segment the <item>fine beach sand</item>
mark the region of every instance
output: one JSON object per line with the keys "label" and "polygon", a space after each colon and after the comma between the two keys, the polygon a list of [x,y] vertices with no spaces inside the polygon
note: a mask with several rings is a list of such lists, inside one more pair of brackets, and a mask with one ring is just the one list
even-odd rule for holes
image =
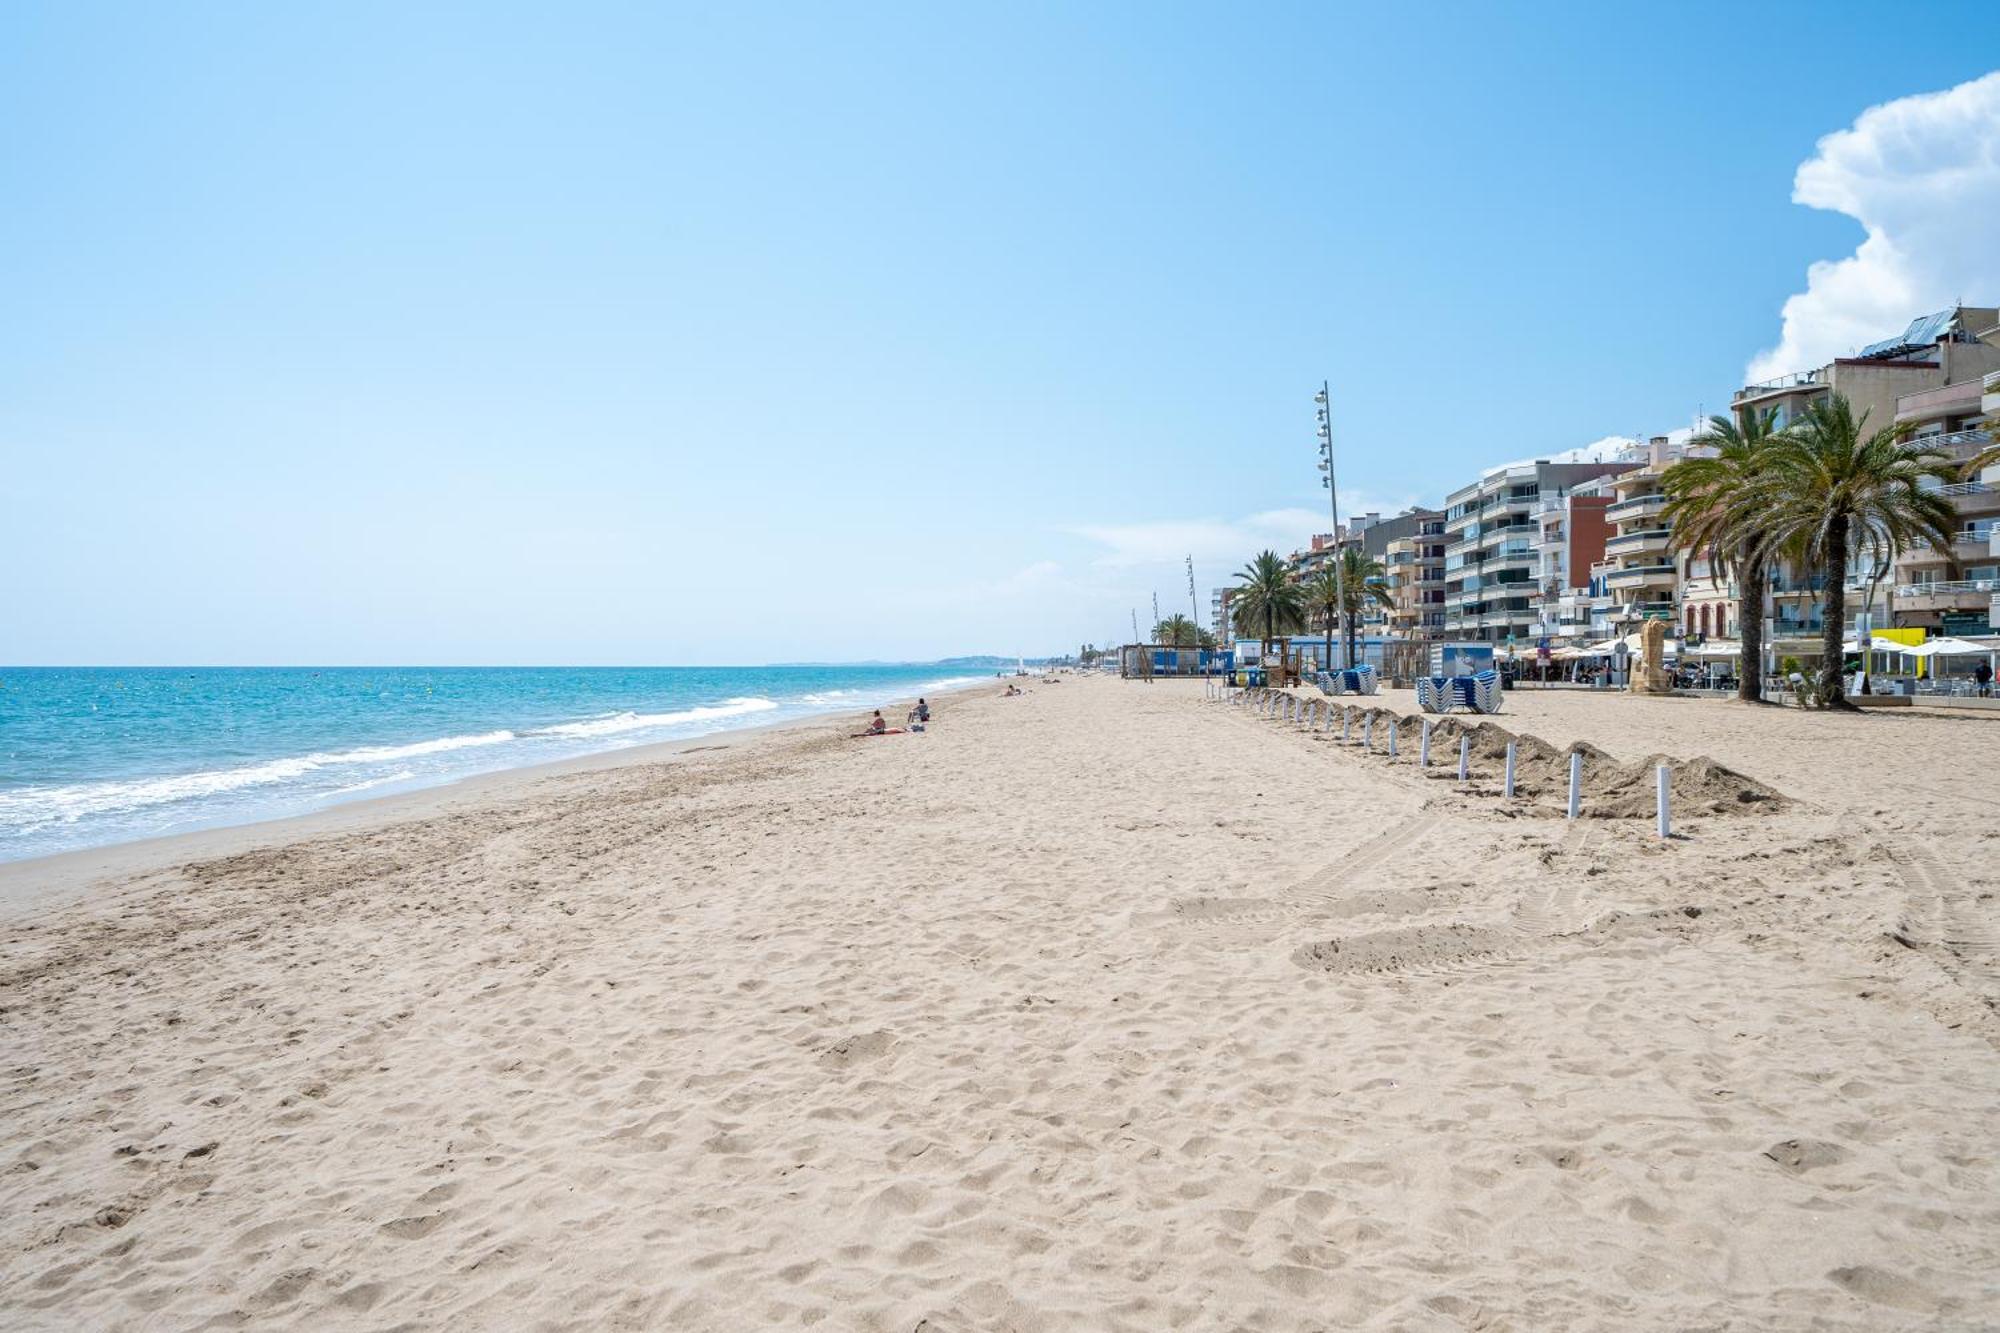
{"label": "fine beach sand", "polygon": [[[1971,1329],[2000,1327],[2000,836],[1991,770],[2000,718],[1889,713],[1831,716],[1707,701],[1516,691],[1497,723],[1559,745],[1586,739],[1619,760],[1709,757],[1765,789],[1742,802],[1734,774],[1689,767],[1674,841],[1657,841],[1650,817],[1566,820],[1545,784],[1509,807],[1485,758],[1461,792],[1450,739],[1421,774],[1410,722],[1396,763],[1174,684],[1070,679],[1009,700],[987,686],[944,700],[929,734],[851,742],[833,721],[710,742],[698,752],[529,776],[223,850],[200,842],[71,899],[18,906],[0,928],[0,1325],[10,1328],[1001,1329]],[[1413,712],[1407,690],[1368,702]]]}

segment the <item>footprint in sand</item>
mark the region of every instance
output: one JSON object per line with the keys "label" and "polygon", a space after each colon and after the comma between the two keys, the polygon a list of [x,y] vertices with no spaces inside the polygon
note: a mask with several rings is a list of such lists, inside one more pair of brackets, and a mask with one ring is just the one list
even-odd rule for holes
{"label": "footprint in sand", "polygon": [[1816,1168],[1839,1164],[1849,1159],[1852,1153],[1835,1143],[1808,1139],[1792,1139],[1775,1144],[1763,1151],[1763,1155],[1793,1174],[1801,1174]]}
{"label": "footprint in sand", "polygon": [[1896,1273],[1868,1265],[1832,1269],[1827,1275],[1828,1279],[1857,1297],[1877,1304],[1926,1313],[1939,1312],[1942,1302],[1928,1286]]}
{"label": "footprint in sand", "polygon": [[843,1038],[819,1054],[818,1061],[822,1066],[831,1069],[846,1069],[882,1057],[894,1046],[894,1039],[890,1033],[880,1030]]}

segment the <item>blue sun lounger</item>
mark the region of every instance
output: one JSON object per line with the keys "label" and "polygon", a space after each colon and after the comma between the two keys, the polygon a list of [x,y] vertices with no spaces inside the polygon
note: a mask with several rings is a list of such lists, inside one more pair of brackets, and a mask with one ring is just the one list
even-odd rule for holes
{"label": "blue sun lounger", "polygon": [[1416,682],[1416,693],[1419,706],[1424,712],[1447,713],[1459,708],[1483,714],[1499,713],[1503,701],[1498,671],[1487,669],[1468,675],[1419,677]]}

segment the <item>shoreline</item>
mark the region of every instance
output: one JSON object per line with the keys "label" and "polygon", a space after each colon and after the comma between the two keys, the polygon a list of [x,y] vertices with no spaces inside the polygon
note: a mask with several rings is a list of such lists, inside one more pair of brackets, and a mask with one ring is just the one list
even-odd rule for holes
{"label": "shoreline", "polygon": [[[186,863],[452,813],[526,794],[526,789],[543,781],[615,768],[677,762],[694,753],[732,748],[740,741],[759,741],[836,723],[846,727],[873,714],[874,705],[858,710],[836,710],[712,731],[699,736],[605,750],[460,776],[410,790],[333,802],[318,809],[4,861],[0,861],[0,924],[13,924],[37,913],[74,902],[101,881],[158,873]],[[951,697],[982,687],[983,679],[932,690],[928,697]],[[880,705],[885,713],[914,706],[916,695]]]}

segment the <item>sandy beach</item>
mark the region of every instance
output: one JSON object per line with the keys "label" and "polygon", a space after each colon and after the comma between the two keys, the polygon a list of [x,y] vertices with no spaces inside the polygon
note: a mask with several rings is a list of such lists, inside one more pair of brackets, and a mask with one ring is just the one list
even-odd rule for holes
{"label": "sandy beach", "polygon": [[[1974,1329],[2000,1326],[2000,843],[1990,770],[2000,718],[1903,713],[1839,717],[1714,701],[1515,691],[1497,724],[1560,746],[1586,740],[1617,761],[1690,760],[1671,842],[1641,813],[1567,821],[1545,781],[1508,804],[1485,752],[1461,789],[1453,740],[1422,773],[1410,720],[1397,760],[1206,698],[1200,684],[1070,679],[1009,699],[987,686],[945,699],[928,734],[852,742],[846,718],[459,787],[287,829],[239,831],[98,863],[102,882],[16,903],[0,928],[0,1326],[25,1329],[334,1328],[1017,1329]],[[1366,702],[1412,715],[1406,690]]]}

